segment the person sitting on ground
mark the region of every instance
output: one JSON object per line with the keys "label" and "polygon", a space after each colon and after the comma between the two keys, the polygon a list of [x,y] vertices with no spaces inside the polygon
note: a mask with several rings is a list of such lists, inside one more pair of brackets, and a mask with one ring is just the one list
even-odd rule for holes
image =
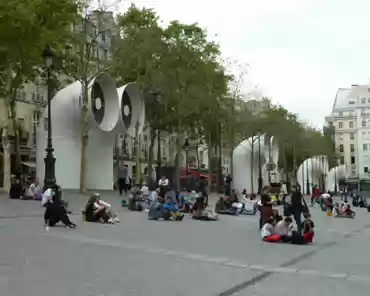
{"label": "person sitting on ground", "polygon": [[[148,219],[151,220],[158,220],[164,217],[164,209],[163,204],[164,200],[162,197],[158,196],[157,197],[157,198],[151,202],[148,213]],[[159,190],[158,191],[159,193]]]}
{"label": "person sitting on ground", "polygon": [[261,237],[263,241],[268,242],[277,242],[281,239],[279,235],[275,233],[274,223],[274,219],[271,215],[266,221],[261,230]]}
{"label": "person sitting on ground", "polygon": [[241,191],[241,196],[242,198],[247,199],[247,194],[246,189],[243,189],[242,193]]}
{"label": "person sitting on ground", "polygon": [[302,227],[303,235],[305,243],[311,243],[313,242],[314,234],[314,223],[311,218],[311,215],[308,213],[304,213],[304,220],[302,223]]}
{"label": "person sitting on ground", "polygon": [[101,207],[104,207],[107,213],[113,221],[114,222],[120,222],[120,221],[116,214],[112,209],[112,205],[102,200],[101,199],[99,194],[97,193],[94,194],[97,196],[97,200],[94,205],[95,209],[97,209]]}
{"label": "person sitting on ground", "polygon": [[46,209],[44,214],[44,218],[45,224],[47,227],[51,227],[56,225],[57,223],[61,222],[68,228],[75,228],[76,226],[77,225],[72,222],[71,222],[67,214],[65,207],[60,202],[55,194],[54,194],[52,198],[52,202],[49,202],[45,204]]}
{"label": "person sitting on ground", "polygon": [[276,234],[280,235],[281,239],[281,241],[287,243],[292,241],[293,220],[290,216],[289,216],[287,216],[276,224],[275,229]]}
{"label": "person sitting on ground", "polygon": [[283,220],[283,218],[280,214],[279,216],[279,211],[275,209],[272,210],[273,213],[273,217],[275,221],[275,223],[277,223]]}
{"label": "person sitting on ground", "polygon": [[30,199],[38,200],[42,200],[42,196],[43,196],[39,182],[37,178],[35,178],[33,182],[30,185],[27,190],[26,196]]}
{"label": "person sitting on ground", "polygon": [[144,182],[140,190],[141,192],[142,197],[148,199],[150,195],[149,189],[147,185]]}
{"label": "person sitting on ground", "polygon": [[177,220],[180,221],[183,219],[184,215],[183,213],[179,211],[179,208],[174,200],[175,199],[171,196],[168,196],[165,203],[164,204],[164,209],[169,215],[173,220]]}
{"label": "person sitting on ground", "polygon": [[145,207],[145,203],[143,199],[142,200],[142,195],[141,188],[138,186],[140,185],[137,185],[133,187],[131,191],[132,195],[128,202],[129,203],[128,208],[129,210],[134,211],[142,211]]}
{"label": "person sitting on ground", "polygon": [[149,205],[150,205],[157,200],[159,196],[160,190],[158,187],[156,190],[152,190],[149,198]]}
{"label": "person sitting on ground", "polygon": [[226,202],[225,197],[220,197],[215,206],[215,212],[219,214],[223,213],[224,212],[229,210],[229,207],[227,203]]}
{"label": "person sitting on ground", "polygon": [[87,222],[93,222],[110,223],[114,223],[114,222],[109,215],[106,208],[104,206],[100,206],[96,207],[96,204],[98,200],[99,196],[100,195],[93,194],[89,199],[86,205],[85,209],[83,213],[85,217],[84,217]]}
{"label": "person sitting on ground", "polygon": [[9,197],[12,199],[23,199],[24,195],[24,189],[21,183],[19,178],[16,178],[14,182],[14,184],[13,182],[10,188],[9,195]]}

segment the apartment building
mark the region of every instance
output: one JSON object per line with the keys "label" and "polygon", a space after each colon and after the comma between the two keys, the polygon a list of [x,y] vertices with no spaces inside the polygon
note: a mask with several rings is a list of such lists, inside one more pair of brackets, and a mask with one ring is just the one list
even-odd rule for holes
{"label": "apartment building", "polygon": [[366,179],[370,179],[370,90],[370,85],[359,85],[355,84],[348,88],[342,88],[338,89],[330,116],[326,116],[326,122],[333,125],[335,129],[335,143],[340,155],[340,163],[347,165],[347,173],[350,180],[357,181]]}

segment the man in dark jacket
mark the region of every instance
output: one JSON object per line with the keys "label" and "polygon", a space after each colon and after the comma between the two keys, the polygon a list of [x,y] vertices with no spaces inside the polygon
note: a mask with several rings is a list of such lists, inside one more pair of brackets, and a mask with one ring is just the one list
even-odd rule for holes
{"label": "man in dark jacket", "polygon": [[291,202],[291,207],[293,216],[297,225],[297,229],[299,233],[301,230],[302,222],[301,218],[304,208],[306,204],[300,191],[299,187],[293,187],[292,189]]}

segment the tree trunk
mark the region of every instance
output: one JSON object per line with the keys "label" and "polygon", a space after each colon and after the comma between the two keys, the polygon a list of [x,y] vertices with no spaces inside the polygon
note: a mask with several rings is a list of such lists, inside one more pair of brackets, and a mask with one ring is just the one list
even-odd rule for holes
{"label": "tree trunk", "polygon": [[153,182],[153,177],[152,179],[153,172],[153,168],[154,146],[156,137],[156,133],[154,129],[151,128],[150,131],[150,144],[148,154],[148,166],[147,175],[148,173],[147,179],[147,183],[149,187],[155,186],[155,182]]}
{"label": "tree trunk", "polygon": [[157,132],[157,159],[158,175],[156,175],[156,181],[157,181],[161,178],[162,174],[162,164],[161,159],[162,161],[161,144],[161,136],[160,129],[158,129]]}
{"label": "tree trunk", "polygon": [[255,140],[253,136],[252,135],[251,146],[251,157],[250,168],[251,174],[250,179],[251,177],[251,188],[252,192],[250,193],[254,194],[254,144]]}
{"label": "tree trunk", "polygon": [[10,109],[10,114],[13,127],[15,136],[14,146],[15,154],[16,152],[16,157],[15,168],[17,172],[18,173],[22,174],[23,169],[22,168],[21,160],[20,145],[20,139],[19,126],[17,121],[16,110],[16,105],[14,94],[12,94],[12,100],[9,107]]}
{"label": "tree trunk", "polygon": [[12,64],[9,64],[7,70],[7,75],[6,79],[5,90],[6,94],[4,103],[5,103],[6,112],[4,120],[4,125],[2,133],[3,157],[3,187],[6,192],[10,192],[11,182],[11,146],[9,142],[8,130],[9,126],[9,119],[11,115],[10,104],[12,97],[12,93],[11,88],[13,76]]}
{"label": "tree trunk", "polygon": [[[176,147],[175,166],[175,188],[178,190],[180,190],[180,153],[182,152],[181,145],[181,124],[179,119],[177,120],[176,133]],[[180,118],[179,116],[176,118]]]}
{"label": "tree trunk", "polygon": [[81,157],[80,178],[80,192],[86,192],[86,180],[87,158],[88,135],[89,130],[88,123],[88,83],[89,82],[85,81],[82,83],[83,91],[83,103],[81,121],[82,128],[81,131]]}
{"label": "tree trunk", "polygon": [[11,184],[11,146],[8,140],[8,130],[7,132],[8,125],[8,121],[6,118],[4,121],[4,127],[2,133],[3,156],[3,187],[5,191],[5,192],[9,193]]}
{"label": "tree trunk", "polygon": [[208,182],[208,192],[211,192],[211,187],[213,178],[213,174],[212,157],[213,156],[212,149],[212,137],[210,133],[209,132],[207,141],[208,151],[208,177],[209,175]]}
{"label": "tree trunk", "polygon": [[135,185],[141,185],[142,182],[141,177],[141,149],[140,144],[141,142],[139,136],[139,122],[137,122],[135,128],[135,169],[136,167],[135,176]]}

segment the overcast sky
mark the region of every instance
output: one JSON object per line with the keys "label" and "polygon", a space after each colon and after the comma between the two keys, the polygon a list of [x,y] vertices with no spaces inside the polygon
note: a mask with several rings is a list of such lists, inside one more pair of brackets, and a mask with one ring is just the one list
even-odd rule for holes
{"label": "overcast sky", "polygon": [[120,3],[120,10],[126,9],[132,2],[139,6],[153,7],[165,22],[175,19],[187,23],[197,22],[200,26],[207,29],[211,38],[219,42],[224,56],[233,58],[250,65],[248,76],[248,84],[258,85],[264,95],[271,97],[275,103],[280,103],[291,111],[299,114],[300,118],[317,127],[323,126],[325,116],[330,113],[336,92],[339,87],[347,87],[353,84],[369,83],[370,74],[370,0],[365,0],[218,0],[139,0]]}

